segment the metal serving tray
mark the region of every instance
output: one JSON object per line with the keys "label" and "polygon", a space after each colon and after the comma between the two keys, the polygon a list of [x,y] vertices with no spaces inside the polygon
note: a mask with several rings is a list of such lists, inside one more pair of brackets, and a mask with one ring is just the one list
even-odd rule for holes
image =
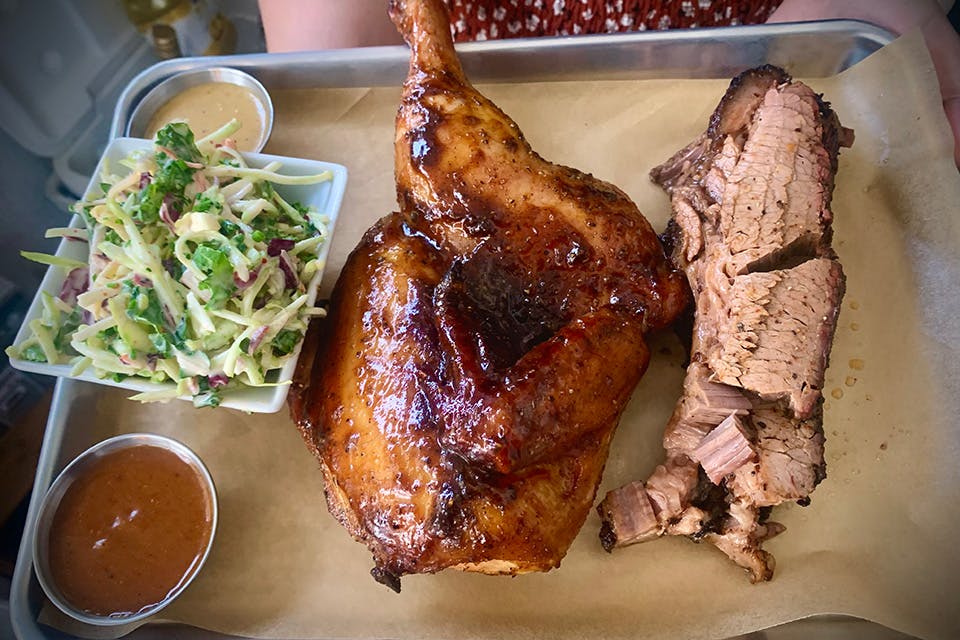
{"label": "metal serving tray", "polygon": [[[463,44],[457,47],[466,71],[474,82],[508,82],[676,78],[730,78],[745,68],[766,63],[780,65],[799,77],[827,77],[850,67],[893,40],[891,33],[862,21],[833,21],[557,38],[525,39]],[[330,88],[400,85],[406,74],[409,54],[404,46],[283,54],[260,54],[171,60],[154,65],[133,79],[118,99],[109,137],[124,136],[135,105],[153,86],[169,76],[185,70],[213,66],[231,66],[253,74],[270,90],[304,87]],[[61,379],[57,384],[47,424],[25,528],[11,588],[10,611],[14,632],[21,638],[66,638],[65,634],[36,622],[44,598],[33,569],[30,542],[41,500],[58,472],[76,455],[94,443],[83,413],[103,390],[98,385]],[[744,636],[753,640],[798,637],[790,633],[830,633],[832,637],[859,637],[900,638],[907,637],[871,623],[849,618],[821,616]],[[198,639],[219,635],[192,628],[146,625],[129,636],[140,638],[175,634]]]}

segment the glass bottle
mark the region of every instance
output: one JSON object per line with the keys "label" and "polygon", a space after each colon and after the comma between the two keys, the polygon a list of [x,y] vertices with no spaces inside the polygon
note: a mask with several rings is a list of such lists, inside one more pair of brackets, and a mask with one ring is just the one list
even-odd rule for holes
{"label": "glass bottle", "polygon": [[176,32],[171,26],[160,23],[152,24],[151,31],[151,36],[155,51],[158,57],[163,60],[179,57],[182,55],[177,37]]}
{"label": "glass bottle", "polygon": [[161,35],[168,40],[158,47],[153,30],[154,25],[166,25],[173,29],[182,55],[189,56],[230,54],[236,50],[237,32],[232,22],[206,0],[123,0],[123,5],[128,18],[135,27],[151,40],[160,55],[170,52],[168,32],[161,30]]}

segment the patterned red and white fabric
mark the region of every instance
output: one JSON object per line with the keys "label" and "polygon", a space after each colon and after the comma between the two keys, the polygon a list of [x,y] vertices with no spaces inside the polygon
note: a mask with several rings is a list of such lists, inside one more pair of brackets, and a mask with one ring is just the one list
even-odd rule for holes
{"label": "patterned red and white fabric", "polygon": [[451,16],[451,30],[457,42],[467,41],[526,37],[626,32],[659,29],[723,26],[764,23],[783,0],[446,0]]}

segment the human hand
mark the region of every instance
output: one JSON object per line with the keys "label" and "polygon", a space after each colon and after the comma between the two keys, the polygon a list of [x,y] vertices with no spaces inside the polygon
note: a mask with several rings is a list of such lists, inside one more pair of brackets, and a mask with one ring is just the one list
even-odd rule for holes
{"label": "human hand", "polygon": [[946,18],[943,7],[935,0],[784,0],[780,6],[769,18],[767,22],[786,22],[831,19],[860,19],[884,28],[898,35],[919,27],[932,57],[940,85],[944,109],[954,135],[954,150],[955,162],[960,168],[960,37]]}

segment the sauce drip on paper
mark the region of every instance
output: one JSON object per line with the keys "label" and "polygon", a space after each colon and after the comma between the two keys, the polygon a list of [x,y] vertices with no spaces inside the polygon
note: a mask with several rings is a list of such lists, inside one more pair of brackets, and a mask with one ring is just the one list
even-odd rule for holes
{"label": "sauce drip on paper", "polygon": [[174,589],[193,574],[208,544],[212,531],[212,500],[198,473],[176,454],[155,446],[139,445],[111,453],[97,460],[67,489],[54,516],[49,537],[50,573],[64,598],[76,608],[98,615],[130,615],[162,603]]}
{"label": "sauce drip on paper", "polygon": [[147,137],[153,138],[158,130],[171,121],[184,121],[188,123],[196,138],[200,139],[218,129],[232,118],[239,120],[242,126],[232,137],[240,151],[255,151],[261,139],[266,123],[266,116],[262,103],[246,88],[235,84],[220,82],[211,82],[188,88],[162,105],[151,119],[146,131]]}

